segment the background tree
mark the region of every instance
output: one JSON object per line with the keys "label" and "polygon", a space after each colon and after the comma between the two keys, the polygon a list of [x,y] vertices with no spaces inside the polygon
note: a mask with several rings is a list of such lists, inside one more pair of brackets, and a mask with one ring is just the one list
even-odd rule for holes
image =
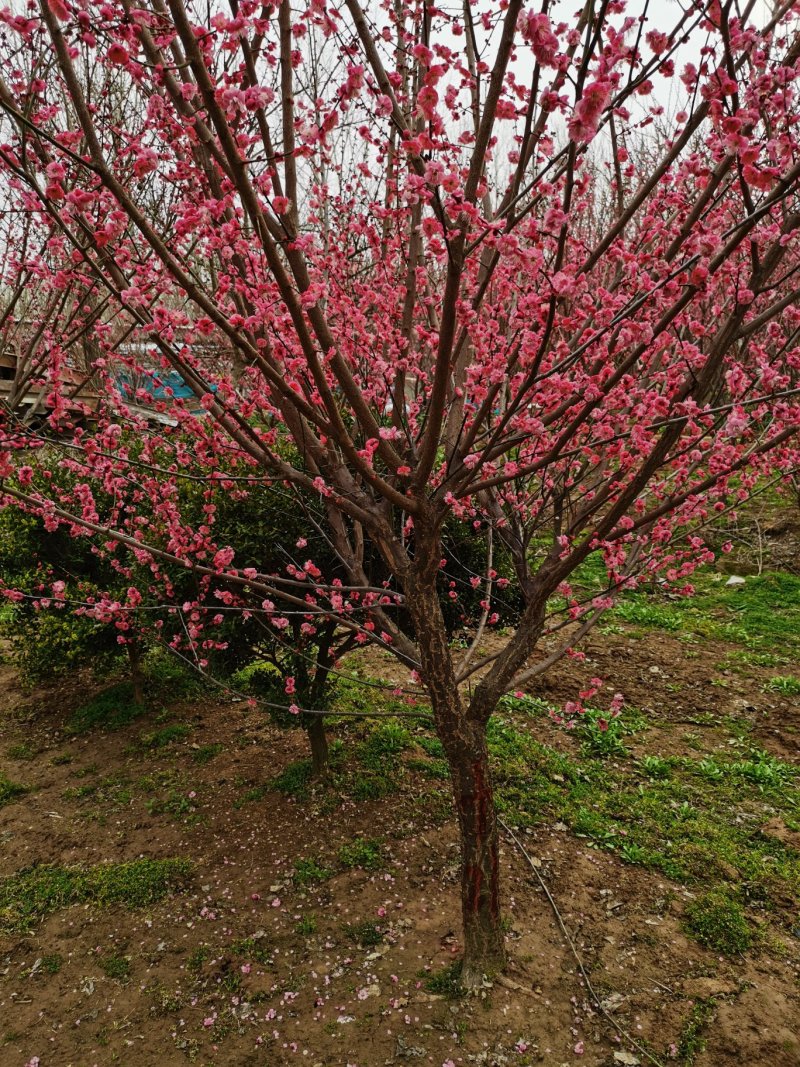
{"label": "background tree", "polygon": [[[6,82],[0,89],[5,120],[0,165],[19,202],[56,253],[93,278],[120,316],[134,323],[143,370],[174,370],[191,388],[204,416],[177,399],[169,409],[182,434],[163,435],[144,419],[134,424],[144,443],[135,458],[117,444],[122,411],[112,382],[116,348],[105,323],[94,331],[102,354],[93,364],[103,397],[95,432],[71,437],[86,474],[80,494],[34,492],[6,454],[1,471],[6,498],[94,535],[151,568],[183,564],[202,582],[202,595],[235,605],[246,596],[278,630],[299,609],[392,651],[425,685],[449,765],[461,835],[466,985],[502,963],[497,830],[484,731],[501,695],[543,670],[585,633],[620,589],[658,573],[679,587],[709,554],[701,541],[705,524],[746,496],[765,468],[789,474],[797,465],[799,165],[794,97],[800,47],[795,4],[778,5],[765,26],[754,23],[755,4],[696,2],[678,13],[673,26],[650,26],[647,6],[588,0],[580,10],[508,0],[444,10],[424,1],[231,3],[230,11],[174,0],[144,5],[43,0],[36,14],[3,14]],[[243,492],[265,480],[315,496],[347,582],[326,581],[298,561],[266,574],[238,564],[236,546],[216,543],[212,518],[217,492]],[[443,527],[452,517],[488,528],[510,557],[523,606],[516,630],[486,655],[452,648],[439,597]],[[603,555],[608,593],[585,604],[572,595],[569,578],[592,553]],[[177,481],[206,477],[207,521],[196,524],[181,513]],[[479,577],[487,607],[476,641],[495,620],[492,565]],[[236,355],[235,364],[194,350],[215,331]],[[387,578],[372,585],[365,560],[378,552]],[[530,663],[532,652],[556,631],[562,643]],[[337,128],[362,149],[333,153]],[[99,510],[92,485],[102,485],[113,503]],[[661,101],[668,92],[679,109],[667,121]],[[65,284],[43,267],[42,285]]]}

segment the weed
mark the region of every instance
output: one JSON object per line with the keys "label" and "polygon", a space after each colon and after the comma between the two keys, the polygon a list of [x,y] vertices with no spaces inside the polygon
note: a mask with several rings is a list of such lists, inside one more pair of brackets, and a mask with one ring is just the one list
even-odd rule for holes
{"label": "weed", "polygon": [[26,742],[22,742],[14,745],[8,749],[7,754],[10,759],[22,761],[28,761],[34,759],[37,753],[33,746]]}
{"label": "weed", "polygon": [[383,853],[380,841],[373,839],[356,838],[352,843],[342,846],[337,853],[340,862],[346,869],[359,868],[370,870],[377,869],[383,865]]}
{"label": "weed", "polygon": [[686,929],[700,943],[713,950],[730,956],[745,952],[753,944],[753,931],[740,905],[723,891],[711,891],[690,903],[686,910]]}
{"label": "weed", "polygon": [[247,790],[233,802],[234,809],[239,810],[247,803],[256,802],[263,800],[267,793],[267,786],[263,785],[256,785]]}
{"label": "weed", "polygon": [[383,774],[393,761],[393,757],[410,747],[412,740],[411,735],[405,727],[398,723],[388,721],[380,724],[372,731],[366,741],[360,746],[358,754],[360,761],[365,768]]}
{"label": "weed", "polygon": [[300,936],[305,937],[313,935],[317,929],[317,918],[312,914],[308,914],[303,916],[295,926],[295,932]]}
{"label": "weed", "polygon": [[461,982],[461,974],[462,966],[461,961],[456,961],[439,971],[426,976],[423,983],[424,987],[428,992],[451,999],[458,999],[466,996],[466,991]]}
{"label": "weed", "polygon": [[0,882],[0,927],[13,931],[27,931],[39,920],[56,910],[76,904],[110,905],[119,903],[131,908],[147,906],[186,886],[192,869],[191,863],[182,859],[151,860],[141,859],[121,864],[101,864],[90,867],[67,867],[55,865],[32,866]]}
{"label": "weed", "polygon": [[795,768],[771,756],[761,749],[751,748],[748,759],[734,762],[730,766],[731,773],[742,777],[762,787],[765,786],[779,788],[798,773]]}
{"label": "weed", "polygon": [[150,1012],[153,1016],[162,1017],[177,1013],[183,1006],[181,999],[175,992],[169,990],[161,982],[156,982],[145,990],[152,1001]]}
{"label": "weed", "polygon": [[576,734],[583,740],[583,750],[585,754],[598,757],[620,756],[625,755],[626,749],[622,739],[625,729],[620,716],[610,716],[608,712],[588,707],[577,720]]}
{"label": "weed", "polygon": [[295,860],[293,879],[295,883],[302,886],[316,884],[326,880],[330,877],[332,873],[329,869],[324,867],[313,858]]}
{"label": "weed", "polygon": [[50,760],[50,764],[53,766],[67,765],[73,762],[74,757],[68,753],[63,753],[55,756]]}
{"label": "weed", "polygon": [[281,773],[272,780],[272,787],[282,793],[299,799],[306,795],[312,778],[312,765],[310,759],[305,759],[288,764]]}
{"label": "weed", "polygon": [[356,800],[375,800],[387,796],[395,790],[397,784],[393,778],[377,773],[364,773],[353,776],[349,784],[349,791]]}
{"label": "weed", "polygon": [[211,955],[211,950],[206,946],[197,946],[190,954],[186,963],[186,968],[192,973],[197,973],[201,971],[204,963]]}
{"label": "weed", "polygon": [[717,763],[711,758],[705,758],[697,762],[694,773],[710,782],[721,782],[725,779],[726,773],[725,769]]}
{"label": "weed", "polygon": [[74,711],[66,725],[66,732],[75,735],[84,734],[96,728],[111,730],[121,729],[146,712],[145,706],[134,702],[132,682],[121,682],[104,690],[89,701]]}
{"label": "weed", "polygon": [[161,649],[155,648],[148,652],[143,667],[148,689],[156,693],[163,699],[175,699],[191,696],[202,691],[203,683],[196,673],[186,666],[175,656]]}
{"label": "weed", "polygon": [[703,1032],[713,1017],[715,1003],[713,999],[700,999],[695,1002],[680,1036],[678,1043],[678,1053],[683,1067],[693,1067],[697,1056],[704,1051],[706,1044]]}
{"label": "weed", "polygon": [[445,759],[445,751],[440,741],[434,737],[418,737],[417,742],[422,749],[430,756],[439,759]]}
{"label": "weed", "polygon": [[224,745],[220,744],[209,744],[200,747],[192,751],[191,756],[192,761],[198,765],[206,765],[218,755],[224,751]]}
{"label": "weed", "polygon": [[412,758],[407,760],[406,764],[409,770],[419,772],[430,778],[438,780],[445,781],[449,778],[449,769],[447,764],[444,760],[438,759],[420,759]]}
{"label": "weed", "polygon": [[263,966],[270,966],[274,961],[267,942],[263,938],[250,937],[236,940],[231,945],[231,952],[238,957]]}
{"label": "weed", "polygon": [[384,937],[384,933],[380,926],[376,923],[371,921],[363,921],[356,924],[348,924],[346,928],[347,934],[349,938],[363,948],[375,947],[383,941]]}
{"label": "weed", "polygon": [[0,772],[0,807],[30,792],[30,787],[17,783],[13,782],[7,778]]}
{"label": "weed", "polygon": [[639,764],[642,770],[649,779],[664,779],[669,778],[671,771],[671,763],[668,759],[652,755],[646,755],[639,760]]}
{"label": "weed", "polygon": [[154,798],[148,801],[147,809],[150,814],[167,814],[177,819],[193,815],[196,811],[195,798],[184,792],[177,790],[171,790],[165,798],[159,799]]}
{"label": "weed", "polygon": [[142,747],[153,750],[166,747],[177,741],[185,740],[192,731],[193,727],[189,724],[171,724],[152,732],[141,735],[140,740]]}
{"label": "weed", "polygon": [[548,713],[552,709],[546,701],[528,694],[517,695],[506,694],[501,697],[497,706],[507,711],[520,713],[531,716],[540,716]]}
{"label": "weed", "polygon": [[680,630],[683,624],[681,612],[657,602],[650,602],[638,596],[623,600],[611,611],[613,615],[629,623],[672,632],[676,632]]}
{"label": "weed", "polygon": [[776,676],[770,679],[765,688],[770,691],[775,692],[787,696],[793,696],[800,695],[800,679],[791,675],[785,676]]}
{"label": "weed", "polygon": [[130,957],[118,955],[110,955],[101,960],[100,965],[106,976],[117,981],[125,982],[130,978],[131,966]]}

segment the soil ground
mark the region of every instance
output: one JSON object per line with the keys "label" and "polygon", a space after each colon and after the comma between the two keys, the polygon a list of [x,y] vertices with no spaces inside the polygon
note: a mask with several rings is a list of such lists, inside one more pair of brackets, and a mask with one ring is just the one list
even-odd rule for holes
{"label": "soil ground", "polygon": [[[668,601],[653,615],[618,617],[585,644],[586,660],[562,663],[534,688],[535,701],[508,701],[493,740],[501,810],[536,869],[507,835],[501,858],[510,968],[479,996],[461,997],[451,967],[459,952],[457,838],[436,743],[425,720],[335,720],[334,779],[324,788],[307,783],[303,732],[278,730],[258,709],[203,693],[159,701],[117,729],[80,726],[80,708],[109,682],[87,677],[31,693],[22,692],[8,656],[0,667],[0,768],[7,781],[28,788],[0,808],[0,879],[47,865],[119,864],[145,858],[190,860],[190,877],[161,900],[135,909],[85,901],[37,915],[25,927],[0,911],[0,1063],[52,1067],[299,1064],[356,1067],[408,1063],[611,1067],[651,1062],[701,1067],[800,1067],[800,885],[791,883],[800,866],[800,718],[795,647],[790,639],[769,651],[727,628],[728,601],[709,608],[705,626],[673,625]],[[594,675],[612,681],[634,713],[618,748],[601,751],[609,731],[567,730],[539,711],[544,704],[563,705]],[[741,908],[748,936],[739,951],[714,940],[691,910],[710,888]],[[535,873],[548,886],[605,1014],[598,1010]],[[387,679],[392,668],[373,658],[352,668]],[[372,701],[353,685],[349,701]],[[608,683],[595,700],[608,707]]]}

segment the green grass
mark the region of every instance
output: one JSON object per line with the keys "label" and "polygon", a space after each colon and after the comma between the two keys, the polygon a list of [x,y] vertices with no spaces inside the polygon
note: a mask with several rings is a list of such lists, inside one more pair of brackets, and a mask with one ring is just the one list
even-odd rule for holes
{"label": "green grass", "polygon": [[185,859],[150,860],[141,859],[125,863],[70,867],[54,865],[34,866],[0,882],[0,928],[10,931],[23,932],[30,930],[36,923],[56,910],[78,904],[108,905],[121,904],[131,908],[146,907],[187,886],[193,865]]}
{"label": "green grass", "polygon": [[787,696],[795,696],[800,695],[800,679],[791,675],[786,676],[777,676],[770,679],[765,688],[769,691],[778,693]]}
{"label": "green grass", "polygon": [[7,754],[10,759],[21,761],[29,761],[34,759],[37,754],[36,750],[33,746],[26,742],[22,742],[12,746],[7,750]]}
{"label": "green grass", "polygon": [[152,798],[146,804],[149,815],[168,815],[175,819],[180,820],[195,814],[196,808],[191,798],[177,791],[170,791],[164,798]]}
{"label": "green grass", "polygon": [[12,781],[0,772],[0,807],[17,799],[25,795],[31,791],[29,787]]}
{"label": "green grass", "polygon": [[781,572],[769,573],[748,577],[743,585],[728,586],[713,571],[701,570],[694,576],[695,596],[665,602],[659,594],[636,593],[626,596],[609,613],[609,617],[642,627],[663,630],[685,636],[694,635],[746,646],[747,662],[758,663],[757,657],[767,657],[763,665],[774,662],[775,647],[786,653],[800,649],[800,577]]}
{"label": "green grass", "polygon": [[640,760],[620,759],[616,765],[594,759],[572,760],[498,717],[489,723],[489,742],[500,812],[518,826],[561,821],[596,847],[615,852],[624,862],[658,871],[683,884],[739,894],[740,902],[767,912],[800,906],[800,853],[766,835],[755,833],[753,828],[778,813],[789,827],[797,826],[800,815],[800,770],[743,741],[709,757],[696,758],[647,756]]}
{"label": "green grass", "polygon": [[384,938],[383,928],[378,924],[371,921],[367,920],[356,924],[348,924],[346,927],[347,936],[361,947],[364,948],[374,947],[383,942]]}
{"label": "green grass", "polygon": [[313,914],[306,914],[296,924],[294,928],[296,933],[300,936],[305,937],[311,936],[316,932],[318,924],[317,919]]}
{"label": "green grass", "polygon": [[285,795],[301,799],[307,794],[312,778],[312,764],[310,758],[289,763],[272,781],[272,787]]}
{"label": "green grass", "polygon": [[693,1067],[697,1057],[705,1050],[706,1044],[704,1032],[714,1014],[714,1000],[709,998],[696,1001],[685,1023],[678,1042],[678,1055],[681,1067]]}
{"label": "green grass", "polygon": [[361,763],[366,769],[376,772],[385,773],[395,760],[398,755],[410,747],[412,743],[412,737],[409,731],[399,723],[390,720],[381,723],[371,731],[368,737],[358,748],[358,757]]}
{"label": "green grass", "polygon": [[452,1000],[459,999],[465,996],[467,992],[461,982],[462,961],[457,960],[437,972],[427,975],[423,982],[424,988],[429,992]]}
{"label": "green grass", "polygon": [[118,955],[111,955],[104,958],[100,961],[100,966],[106,976],[120,982],[125,982],[130,978],[131,968],[130,957]]}
{"label": "green grass", "polygon": [[739,903],[726,893],[717,891],[704,894],[698,899],[690,903],[686,910],[686,929],[697,941],[716,952],[729,956],[734,956],[748,950],[754,942],[753,929]]}
{"label": "green grass", "polygon": [[121,682],[106,689],[75,710],[66,724],[66,732],[75,735],[81,735],[96,729],[117,730],[123,728],[147,712],[147,708],[133,701],[133,684],[129,682]]}
{"label": "green grass", "polygon": [[331,877],[332,871],[324,866],[312,857],[305,859],[299,859],[295,861],[293,879],[296,884],[302,886],[318,884],[326,880]]}
{"label": "green grass", "polygon": [[234,800],[233,807],[237,811],[249,803],[260,802],[267,794],[269,788],[265,785],[253,785]]}
{"label": "green grass", "polygon": [[197,765],[202,766],[207,764],[224,751],[224,744],[215,743],[202,746],[192,751],[191,756],[192,761]]}
{"label": "green grass", "polygon": [[373,870],[381,868],[384,864],[384,856],[381,842],[376,839],[355,838],[351,843],[341,846],[337,854],[340,863],[347,869],[360,868],[367,870]]}
{"label": "green grass", "polygon": [[177,723],[165,726],[140,736],[140,743],[144,748],[153,750],[167,747],[178,741],[184,741],[191,734],[193,727],[189,724]]}

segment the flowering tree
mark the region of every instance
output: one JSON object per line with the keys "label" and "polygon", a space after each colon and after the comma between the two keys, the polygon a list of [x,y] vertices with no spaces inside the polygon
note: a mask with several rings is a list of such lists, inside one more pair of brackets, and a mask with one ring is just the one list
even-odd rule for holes
{"label": "flowering tree", "polygon": [[[707,553],[702,527],[743,498],[765,470],[788,474],[797,464],[800,176],[797,95],[800,36],[792,1],[777,4],[767,25],[755,24],[753,2],[689,2],[670,27],[651,28],[647,3],[630,9],[620,0],[588,0],[581,9],[511,0],[440,6],[426,0],[230,0],[229,7],[170,0],[134,7],[129,0],[39,0],[20,14],[4,11],[1,162],[9,193],[41,240],[41,255],[12,241],[8,284],[25,272],[48,292],[98,292],[104,311],[91,321],[93,385],[102,396],[93,431],[78,424],[59,387],[49,395],[49,430],[23,433],[9,411],[1,469],[5,498],[97,539],[103,551],[160,569],[178,563],[192,568],[208,602],[253,611],[281,632],[297,612],[306,626],[333,617],[359,641],[376,641],[410,667],[427,691],[450,768],[462,840],[466,984],[502,963],[497,834],[484,729],[501,696],[548,666],[584,634],[618,591],[656,573],[680,586]],[[283,570],[267,574],[237,563],[236,547],[214,540],[215,495],[266,481],[312,494],[347,580],[324,581],[316,562],[295,551]],[[442,526],[452,515],[477,525],[508,553],[523,606],[518,627],[486,656],[477,652],[502,591],[492,561],[471,580],[485,593],[474,644],[464,652],[450,648],[439,597]],[[140,397],[163,421],[132,415],[114,377],[120,361],[153,378],[177,371],[194,399]],[[592,552],[603,554],[609,594],[583,604],[569,579]],[[78,476],[69,495],[32,490],[30,463],[65,465]],[[203,484],[203,521],[188,521],[175,487],[187,477]],[[68,357],[52,321],[42,338],[54,367]],[[197,597],[186,638],[201,644],[208,619]],[[379,553],[386,577],[368,582],[364,553]],[[555,630],[562,644],[531,662],[532,652]],[[137,432],[135,450],[120,438],[123,421]],[[553,612],[555,594],[569,605],[566,617]]]}

